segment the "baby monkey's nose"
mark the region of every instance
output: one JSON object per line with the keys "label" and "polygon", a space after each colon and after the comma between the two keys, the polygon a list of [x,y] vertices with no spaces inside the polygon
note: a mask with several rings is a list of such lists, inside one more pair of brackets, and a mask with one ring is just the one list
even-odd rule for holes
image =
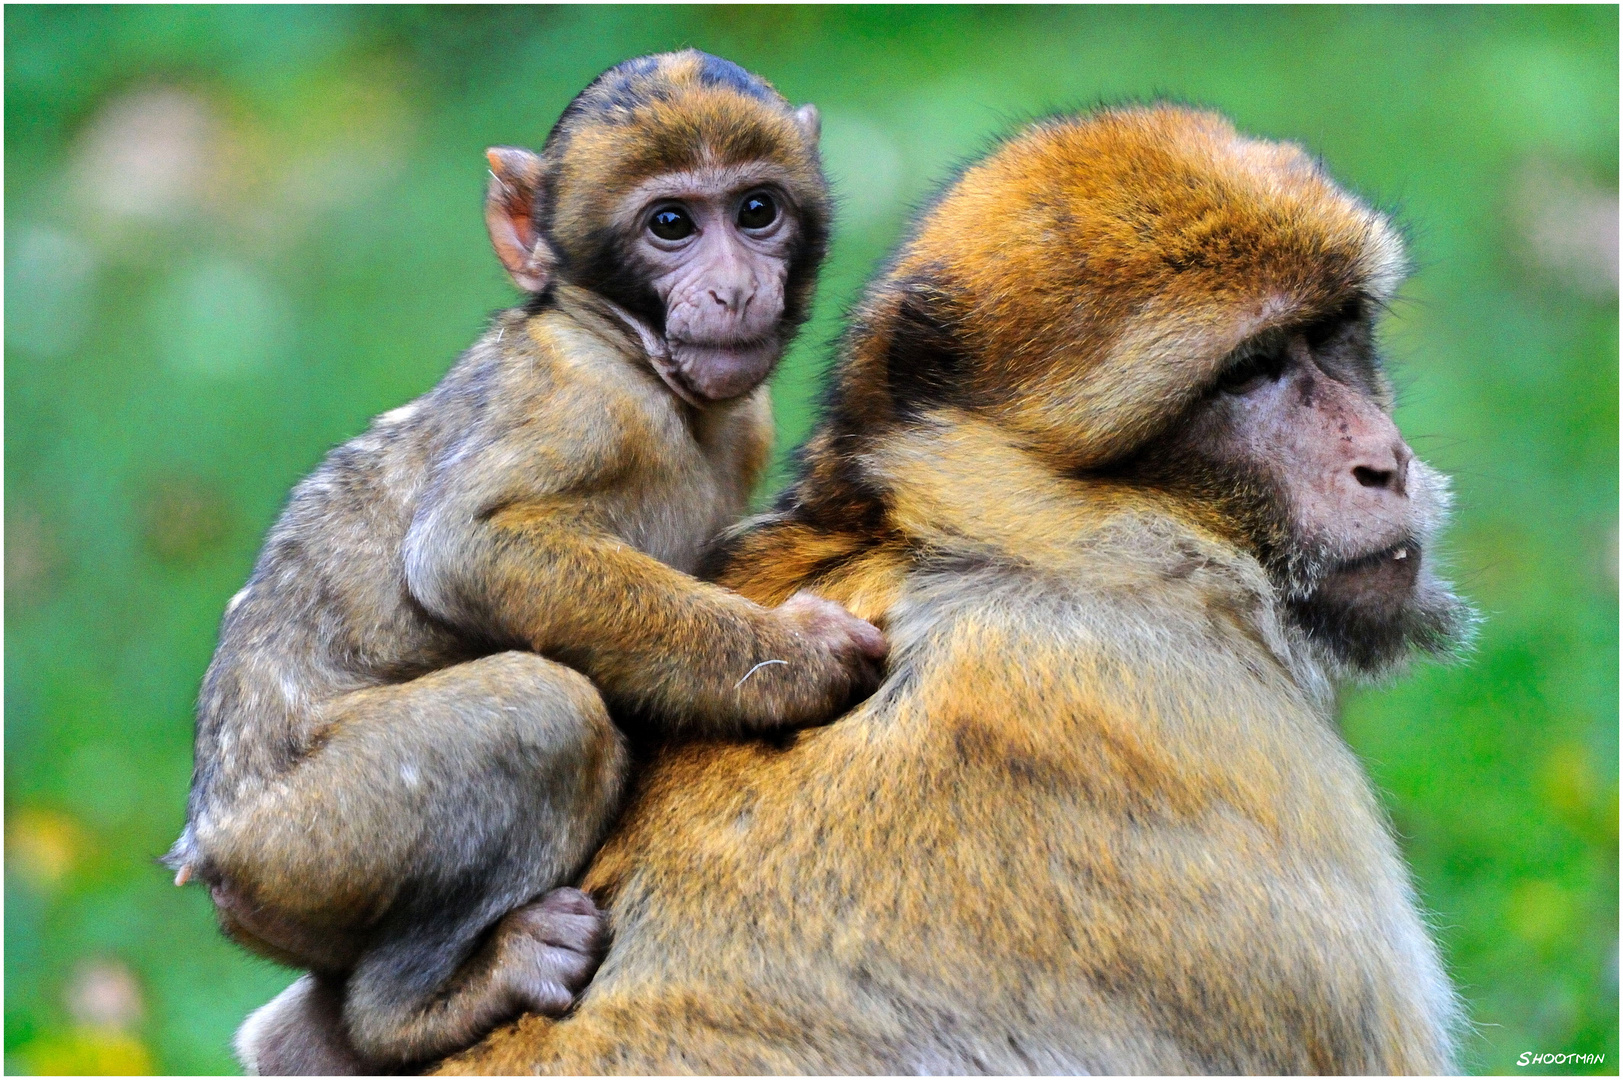
{"label": "baby monkey's nose", "polygon": [[717,288],[712,288],[708,290],[710,297],[719,305],[734,315],[742,314],[753,298],[752,292],[743,286],[725,286]]}

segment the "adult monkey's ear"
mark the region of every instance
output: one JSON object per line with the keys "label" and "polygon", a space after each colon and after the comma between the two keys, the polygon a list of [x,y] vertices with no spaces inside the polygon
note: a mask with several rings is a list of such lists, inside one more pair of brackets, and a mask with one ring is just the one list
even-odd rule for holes
{"label": "adult monkey's ear", "polygon": [[537,230],[538,202],[544,195],[545,166],[539,156],[530,151],[513,147],[492,147],[486,151],[491,175],[487,191],[485,218],[494,249],[513,281],[521,289],[535,294],[544,291],[552,279],[558,261],[549,243]]}
{"label": "adult monkey's ear", "polygon": [[821,127],[820,113],[815,105],[808,103],[795,110],[793,115],[796,122],[811,143],[815,144],[819,142]]}

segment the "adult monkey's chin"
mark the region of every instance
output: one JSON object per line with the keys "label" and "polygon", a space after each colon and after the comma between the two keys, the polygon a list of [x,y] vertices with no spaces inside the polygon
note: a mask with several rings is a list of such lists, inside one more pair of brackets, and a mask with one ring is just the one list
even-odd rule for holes
{"label": "adult monkey's chin", "polygon": [[1468,642],[1475,623],[1475,613],[1426,564],[1422,547],[1411,540],[1362,558],[1337,564],[1326,570],[1308,594],[1286,600],[1288,614],[1326,658],[1350,674],[1373,677],[1395,669],[1415,651],[1442,658],[1457,652]]}
{"label": "adult monkey's chin", "polygon": [[676,377],[693,396],[707,401],[718,402],[736,398],[754,389],[771,373],[782,352],[782,344],[775,335],[755,341],[713,345],[672,340],[669,344],[670,356]]}
{"label": "adult monkey's chin", "polygon": [[1322,576],[1315,591],[1325,602],[1366,609],[1372,613],[1385,611],[1395,615],[1410,603],[1417,588],[1425,558],[1418,540],[1408,539],[1358,558],[1346,560],[1332,566]]}

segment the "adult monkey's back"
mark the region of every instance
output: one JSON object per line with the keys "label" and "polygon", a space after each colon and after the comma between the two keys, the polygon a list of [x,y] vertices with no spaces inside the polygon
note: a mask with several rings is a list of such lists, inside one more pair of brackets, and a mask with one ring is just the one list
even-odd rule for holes
{"label": "adult monkey's back", "polygon": [[1469,617],[1430,570],[1427,546],[1447,502],[1441,479],[1411,456],[1389,419],[1390,393],[1370,341],[1370,322],[1402,275],[1400,244],[1385,220],[1333,185],[1299,148],[1245,139],[1214,115],[1158,106],[1036,124],[966,173],[931,210],[859,311],[801,481],[723,552],[722,580],[767,603],[809,586],[885,627],[892,646],[889,679],[863,707],[785,747],[695,745],[670,751],[647,771],[634,806],[584,882],[611,908],[617,940],[577,1013],[560,1023],[529,1017],[448,1066],[467,1071],[966,1072],[1433,1072],[1449,1070],[1457,1008],[1366,777],[1333,726],[1332,681],[1388,668],[1414,649],[1448,651]]}

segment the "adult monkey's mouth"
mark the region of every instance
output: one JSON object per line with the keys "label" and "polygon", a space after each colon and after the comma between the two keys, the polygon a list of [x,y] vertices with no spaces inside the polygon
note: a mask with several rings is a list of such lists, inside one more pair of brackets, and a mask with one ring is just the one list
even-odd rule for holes
{"label": "adult monkey's mouth", "polygon": [[1322,598],[1346,602],[1400,601],[1412,594],[1419,578],[1423,560],[1422,548],[1414,538],[1406,538],[1400,542],[1332,567],[1324,576],[1316,590]]}

